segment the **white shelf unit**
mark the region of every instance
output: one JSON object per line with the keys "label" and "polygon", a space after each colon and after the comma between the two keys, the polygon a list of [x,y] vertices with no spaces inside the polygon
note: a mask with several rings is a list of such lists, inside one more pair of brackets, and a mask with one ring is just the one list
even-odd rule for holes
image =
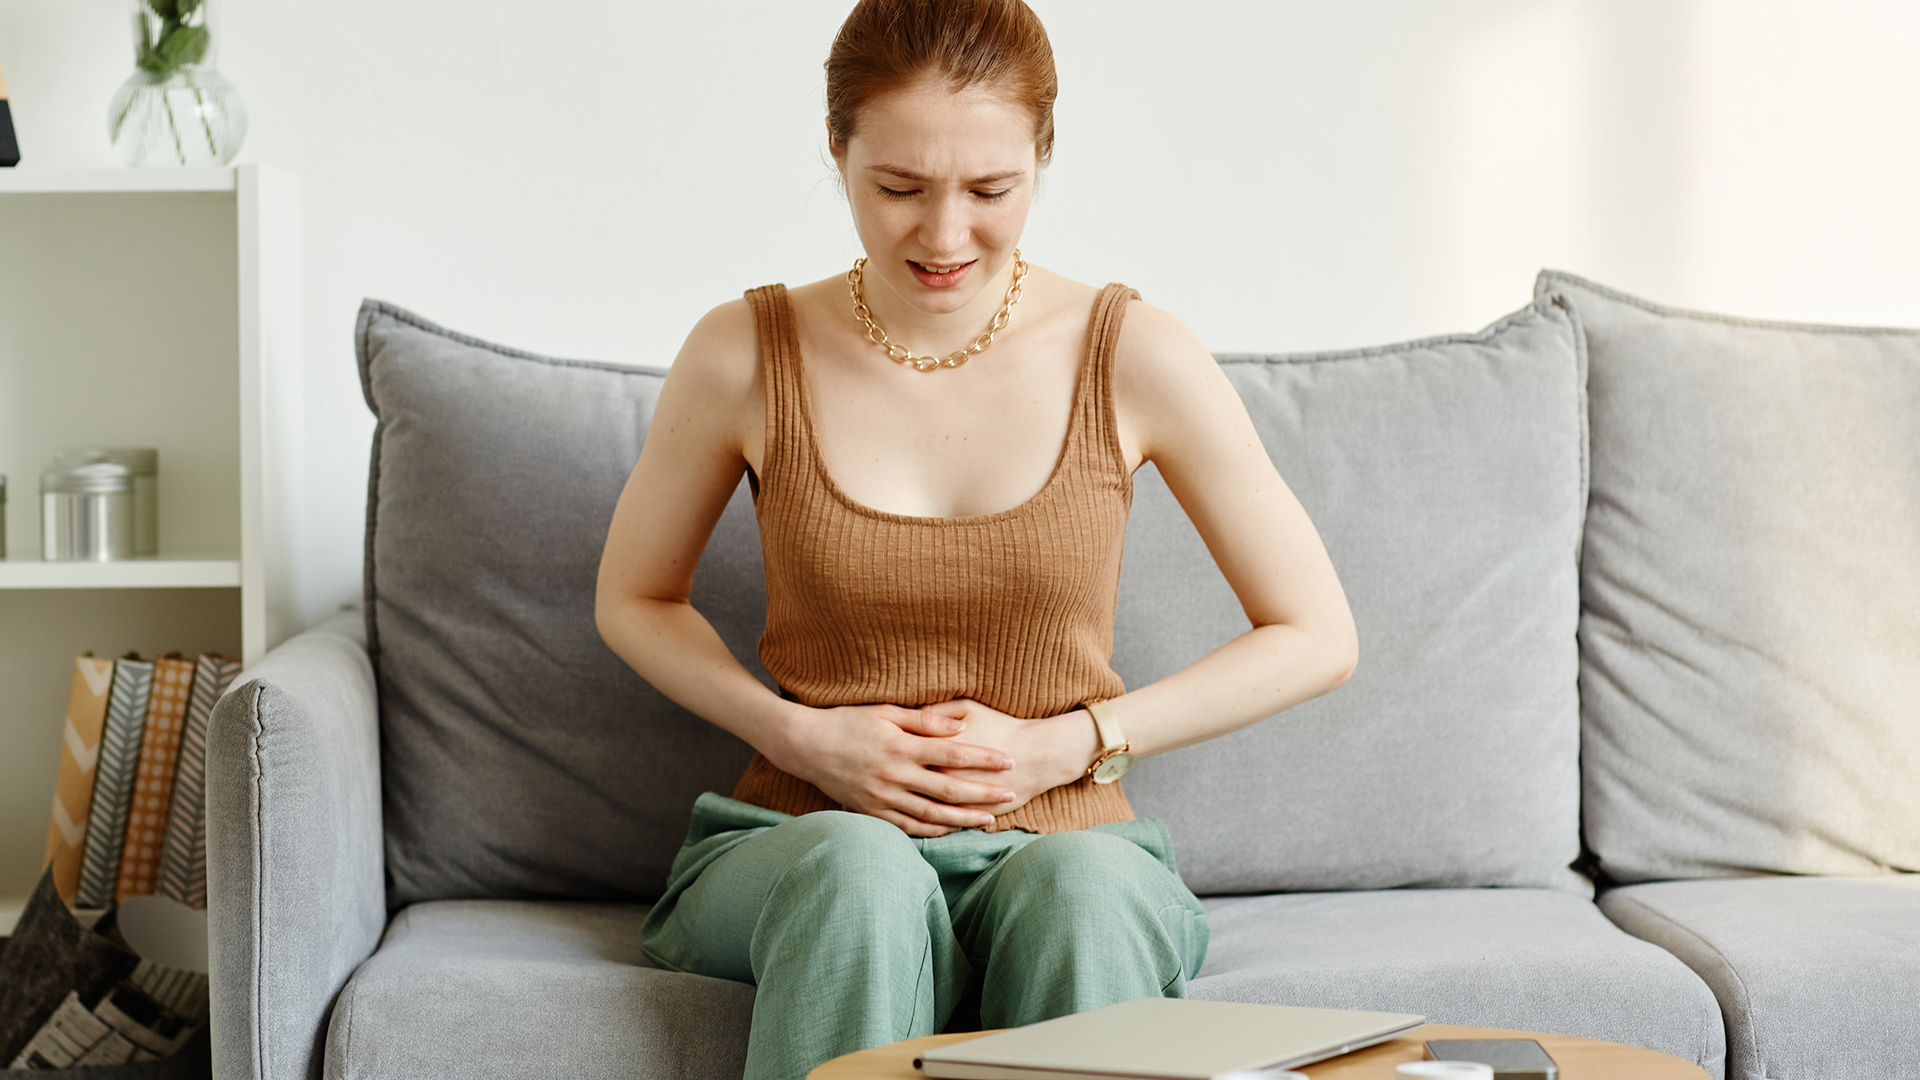
{"label": "white shelf unit", "polygon": [[[275,585],[284,581],[288,491],[275,478],[291,479],[299,424],[293,404],[300,376],[301,216],[298,177],[258,165],[184,170],[0,170],[0,474],[8,477],[5,560],[0,562],[0,774],[0,934],[40,876],[73,656],[91,650],[97,655],[221,652],[251,663],[290,631]],[[159,449],[159,557],[107,564],[40,561],[38,478],[60,448],[87,445],[139,446]]]}
{"label": "white shelf unit", "polygon": [[242,588],[241,560],[213,557],[200,558],[180,557],[175,558],[103,563],[48,562],[36,560],[10,560],[0,564],[0,589],[116,589],[141,588]]}

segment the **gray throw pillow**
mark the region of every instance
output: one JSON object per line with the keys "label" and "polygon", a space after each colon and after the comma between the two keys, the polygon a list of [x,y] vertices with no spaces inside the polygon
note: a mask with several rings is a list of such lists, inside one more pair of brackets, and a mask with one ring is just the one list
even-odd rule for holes
{"label": "gray throw pillow", "polygon": [[[382,719],[382,769],[390,904],[458,897],[652,898],[662,889],[695,796],[706,789],[729,791],[751,753],[743,743],[665,700],[599,641],[593,615],[596,570],[613,507],[643,443],[664,372],[538,357],[451,333],[391,305],[368,300],[359,313],[356,344],[365,397],[377,417],[368,508],[365,597],[368,640],[378,678]],[[749,668],[765,678],[753,650],[765,618],[757,531],[743,487],[725,513],[696,577],[693,599]]]}
{"label": "gray throw pillow", "polygon": [[[1586,880],[1568,868],[1579,855],[1579,706],[1576,684],[1577,559],[1586,499],[1583,354],[1569,313],[1544,301],[1473,334],[1349,352],[1222,358],[1280,472],[1312,516],[1340,574],[1358,624],[1361,657],[1354,677],[1339,691],[1232,735],[1141,762],[1125,780],[1137,810],[1168,820],[1187,883],[1203,894],[1425,886],[1545,886],[1586,892]],[[1248,627],[1247,621],[1192,526],[1154,471],[1139,473],[1123,566],[1114,663],[1131,688],[1167,676]]]}
{"label": "gray throw pillow", "polygon": [[1582,576],[1581,667],[1586,838],[1606,874],[1623,882],[1757,873],[1862,874],[1920,870],[1920,331],[1765,323],[1661,307],[1559,272],[1545,272],[1535,293],[1571,304],[1584,328],[1591,365],[1592,492]]}
{"label": "gray throw pillow", "polygon": [[[1276,460],[1324,533],[1361,621],[1361,672],[1338,694],[1231,737],[1142,763],[1127,780],[1139,809],[1170,819],[1188,880],[1200,892],[1492,884],[1583,886],[1567,867],[1577,854],[1577,703],[1574,692],[1575,554],[1584,499],[1582,361],[1568,315],[1544,303],[1473,335],[1351,353],[1224,360]],[[698,792],[730,790],[749,750],[659,696],[605,648],[592,628],[593,577],[611,508],[642,443],[663,373],[531,356],[451,333],[388,305],[368,302],[358,332],[363,384],[378,419],[368,525],[367,621],[381,689],[390,902],[469,896],[650,897],[657,894]],[[1171,672],[1245,628],[1238,606],[1179,507],[1150,468],[1138,477],[1117,617],[1115,666],[1132,687]],[[751,671],[765,610],[757,531],[744,492],[729,506],[702,559],[693,600]]]}

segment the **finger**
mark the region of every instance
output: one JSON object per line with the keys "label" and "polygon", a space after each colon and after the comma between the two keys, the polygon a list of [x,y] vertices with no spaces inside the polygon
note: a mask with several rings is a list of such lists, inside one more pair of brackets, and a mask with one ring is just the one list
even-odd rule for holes
{"label": "finger", "polygon": [[[927,772],[901,785],[910,792],[925,796],[940,812],[967,805],[992,806],[1012,801],[1015,793],[1000,785],[937,772]],[[959,821],[945,816],[933,817],[919,811],[916,806],[909,810],[926,819],[969,826],[985,824],[977,820],[978,812],[971,812]]]}
{"label": "finger", "polygon": [[933,838],[945,835],[956,830],[949,827],[930,824],[892,810],[881,810],[870,815],[894,825],[910,836],[921,838]]}
{"label": "finger", "polygon": [[1014,805],[1010,803],[977,803],[977,805],[962,805],[961,809],[973,809],[973,811],[983,811],[992,817],[1014,813]]}
{"label": "finger", "polygon": [[949,772],[941,769],[941,774],[966,783],[981,785],[985,790],[996,793],[984,802],[970,802],[964,797],[952,800],[952,805],[967,806],[974,806],[996,812],[1005,813],[1000,804],[1013,801],[1014,792],[997,782],[993,773],[981,773],[965,770]]}
{"label": "finger", "polygon": [[1011,756],[1000,750],[957,741],[942,740],[923,744],[917,748],[920,754],[918,760],[925,765],[948,769],[991,771],[1004,771],[1014,768],[1015,762]]}
{"label": "finger", "polygon": [[949,710],[944,710],[936,705],[916,710],[903,710],[902,715],[894,721],[901,728],[912,733],[933,738],[946,738],[963,731],[966,725],[963,715],[956,715]]}
{"label": "finger", "polygon": [[[965,808],[940,800],[925,798],[910,789],[893,801],[893,809],[931,825],[949,826],[955,828],[976,828],[991,825],[993,818],[992,814],[986,810]],[[972,799],[973,802],[997,802],[997,799],[988,800]],[[969,788],[982,785],[964,784]]]}

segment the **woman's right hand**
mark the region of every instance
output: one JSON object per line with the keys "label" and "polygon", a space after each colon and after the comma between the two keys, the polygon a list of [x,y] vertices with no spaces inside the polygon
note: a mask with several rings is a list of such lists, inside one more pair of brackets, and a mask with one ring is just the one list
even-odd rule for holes
{"label": "woman's right hand", "polygon": [[1015,793],[1008,787],[946,775],[938,769],[1002,771],[1012,768],[1013,760],[1001,751],[959,741],[965,722],[936,712],[881,704],[805,710],[802,721],[793,726],[774,766],[809,782],[847,809],[883,819],[915,837],[937,837],[958,829],[990,825],[993,816],[978,808],[1013,801]]}

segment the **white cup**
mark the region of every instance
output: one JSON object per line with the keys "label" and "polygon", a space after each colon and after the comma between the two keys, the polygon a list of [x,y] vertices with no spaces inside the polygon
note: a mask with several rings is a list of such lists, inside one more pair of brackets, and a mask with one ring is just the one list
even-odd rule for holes
{"label": "white cup", "polygon": [[1491,1066],[1482,1063],[1455,1061],[1421,1061],[1401,1064],[1396,1067],[1396,1076],[1402,1080],[1434,1080],[1439,1077],[1448,1080],[1493,1080],[1494,1072]]}

